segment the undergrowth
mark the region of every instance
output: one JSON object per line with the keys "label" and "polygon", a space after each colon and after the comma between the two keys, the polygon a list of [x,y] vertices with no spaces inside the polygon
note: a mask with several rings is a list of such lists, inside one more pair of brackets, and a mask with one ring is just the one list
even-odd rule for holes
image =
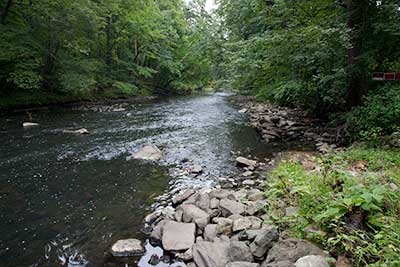
{"label": "undergrowth", "polygon": [[[323,248],[329,250],[333,256],[345,255],[352,260],[354,266],[400,266],[400,151],[395,148],[375,148],[364,145],[359,145],[342,152],[338,152],[309,160],[308,164],[288,160],[283,162],[272,172],[266,193],[271,202],[268,208],[269,219],[279,225],[282,230],[290,236],[308,239],[320,244]],[[298,213],[286,216],[284,209],[289,206],[299,207]]]}

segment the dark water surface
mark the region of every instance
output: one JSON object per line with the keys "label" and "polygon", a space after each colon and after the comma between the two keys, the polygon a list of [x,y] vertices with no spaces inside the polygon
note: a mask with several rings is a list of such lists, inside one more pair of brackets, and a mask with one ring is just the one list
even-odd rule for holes
{"label": "dark water surface", "polygon": [[[271,156],[273,152],[288,149],[289,145],[268,145],[262,142],[256,132],[248,126],[245,116],[238,113],[223,94],[203,95],[129,104],[125,111],[106,112],[80,111],[69,109],[55,109],[33,113],[33,120],[41,126],[24,130],[21,125],[27,118],[26,114],[9,115],[0,119],[0,266],[9,267],[42,266],[61,266],[58,256],[63,253],[72,253],[75,249],[84,254],[92,266],[135,266],[134,262],[127,264],[111,263],[108,250],[114,241],[123,238],[145,238],[141,232],[142,220],[155,198],[165,192],[174,179],[169,175],[175,164],[186,158],[206,167],[204,177],[183,180],[183,186],[210,186],[213,182],[212,177],[234,174],[237,170],[230,151],[242,151],[245,155],[252,154],[261,158]],[[152,143],[162,148],[165,153],[164,161],[160,164],[131,160],[129,155],[147,143]],[[85,127],[92,133],[81,136],[63,133],[63,129],[75,129]]]}

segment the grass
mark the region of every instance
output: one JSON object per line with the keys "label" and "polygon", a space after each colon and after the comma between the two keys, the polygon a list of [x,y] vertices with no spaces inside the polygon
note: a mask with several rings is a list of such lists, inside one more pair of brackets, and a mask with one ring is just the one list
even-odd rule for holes
{"label": "grass", "polygon": [[[284,161],[271,173],[266,193],[272,203],[267,207],[270,220],[277,224],[287,235],[302,238],[306,238],[318,243],[325,249],[329,250],[333,256],[344,255],[352,259],[353,266],[400,266],[400,151],[396,148],[376,148],[364,144],[352,147],[345,151],[312,158],[302,162],[290,160]],[[299,208],[298,214],[288,217],[284,211],[287,206],[294,206]]]}

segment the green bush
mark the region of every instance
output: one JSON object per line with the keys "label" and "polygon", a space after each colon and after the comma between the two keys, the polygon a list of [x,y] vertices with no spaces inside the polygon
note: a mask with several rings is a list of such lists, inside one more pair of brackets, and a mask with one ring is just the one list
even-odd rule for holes
{"label": "green bush", "polygon": [[371,91],[369,95],[365,98],[364,105],[356,108],[348,114],[348,124],[350,128],[351,135],[355,138],[371,138],[390,134],[399,130],[400,128],[400,85],[396,84],[390,84]]}
{"label": "green bush", "polygon": [[[400,223],[398,219],[400,215],[400,192],[398,188],[400,184],[400,152],[395,150],[387,150],[362,147],[349,149],[345,152],[326,156],[313,160],[320,168],[313,171],[307,171],[301,164],[289,161],[281,163],[279,167],[272,172],[267,189],[267,195],[272,204],[268,208],[271,219],[291,235],[302,238],[307,238],[319,243],[334,255],[343,253],[352,258],[354,266],[398,266],[400,262]],[[290,205],[299,207],[299,214],[293,217],[285,217],[283,208]],[[307,231],[312,226],[314,231]]]}

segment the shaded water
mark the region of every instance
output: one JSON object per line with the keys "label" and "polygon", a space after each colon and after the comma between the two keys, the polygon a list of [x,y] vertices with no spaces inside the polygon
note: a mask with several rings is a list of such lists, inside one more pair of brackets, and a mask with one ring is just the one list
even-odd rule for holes
{"label": "shaded water", "polygon": [[[20,124],[27,119],[25,114],[15,115],[0,118],[0,266],[14,267],[33,266],[61,266],[57,254],[79,250],[90,262],[90,266],[125,266],[110,259],[108,249],[114,241],[123,238],[145,238],[141,232],[142,220],[156,196],[163,194],[168,189],[174,164],[186,159],[206,167],[203,177],[184,179],[179,186],[210,186],[213,182],[213,176],[234,175],[237,171],[230,151],[241,151],[261,158],[270,156],[275,152],[287,149],[289,144],[270,145],[263,143],[257,133],[248,126],[244,115],[239,114],[221,93],[129,104],[125,111],[105,112],[82,111],[67,109],[55,109],[33,113],[33,121],[40,123],[40,127],[23,129]],[[165,153],[164,161],[160,165],[130,159],[130,154],[146,143],[152,143],[162,148]],[[81,136],[62,133],[64,129],[75,129],[86,127],[92,134]],[[132,261],[127,266],[136,266]]]}

